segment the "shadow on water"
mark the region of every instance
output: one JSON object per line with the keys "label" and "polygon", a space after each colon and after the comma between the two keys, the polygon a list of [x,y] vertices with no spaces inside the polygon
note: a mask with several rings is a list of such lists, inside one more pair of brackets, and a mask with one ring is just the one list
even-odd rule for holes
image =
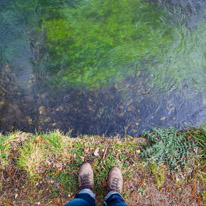
{"label": "shadow on water", "polygon": [[206,121],[206,64],[206,26],[205,19],[206,4],[203,0],[195,1],[163,1],[159,0],[152,3],[145,1],[134,1],[116,6],[114,1],[85,1],[62,1],[58,0],[48,1],[25,1],[13,0],[10,4],[3,2],[0,11],[0,108],[0,130],[4,132],[16,130],[31,132],[58,129],[67,132],[72,129],[73,135],[84,134],[104,134],[108,135],[123,134],[138,136],[144,130],[148,130],[156,126],[182,128],[193,125],[197,126]]}

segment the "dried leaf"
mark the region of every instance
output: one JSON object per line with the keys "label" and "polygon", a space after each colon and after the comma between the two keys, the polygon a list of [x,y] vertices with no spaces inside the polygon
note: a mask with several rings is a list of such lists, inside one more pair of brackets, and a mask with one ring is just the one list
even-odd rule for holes
{"label": "dried leaf", "polygon": [[166,168],[167,166],[163,164],[158,165],[163,168]]}
{"label": "dried leaf", "polygon": [[188,136],[189,141],[191,138],[192,140],[192,136]]}
{"label": "dried leaf", "polygon": [[139,154],[140,154],[141,151],[140,150],[136,150],[136,153]]}
{"label": "dried leaf", "polygon": [[89,147],[87,148],[85,148],[84,151],[85,153],[89,153],[90,149]]}
{"label": "dried leaf", "polygon": [[132,111],[132,108],[130,107],[126,110],[128,111]]}
{"label": "dried leaf", "polygon": [[97,147],[94,152],[95,157],[96,156],[99,156],[99,147]]}
{"label": "dried leaf", "polygon": [[8,199],[8,204],[10,204],[11,206],[12,203],[10,199]]}
{"label": "dried leaf", "polygon": [[41,136],[38,136],[36,139],[37,142],[41,142],[43,140]]}
{"label": "dried leaf", "polygon": [[55,198],[53,199],[55,204],[57,204],[57,199]]}
{"label": "dried leaf", "polygon": [[7,185],[4,187],[5,189],[11,186],[10,185],[9,183],[8,185]]}
{"label": "dried leaf", "polygon": [[7,175],[9,177],[13,172],[14,170],[13,167]]}
{"label": "dried leaf", "polygon": [[55,162],[53,165],[53,167],[56,167],[60,170],[62,170],[62,166],[63,168],[62,163],[58,162]]}

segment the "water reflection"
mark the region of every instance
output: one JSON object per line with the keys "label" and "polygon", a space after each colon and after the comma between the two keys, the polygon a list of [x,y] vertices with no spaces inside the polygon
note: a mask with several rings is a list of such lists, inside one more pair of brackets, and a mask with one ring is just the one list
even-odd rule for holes
{"label": "water reflection", "polygon": [[3,4],[0,13],[0,46],[1,50],[0,69],[0,131],[11,131],[17,129],[30,132],[54,129],[59,129],[66,132],[73,128],[73,134],[105,134],[112,135],[118,133],[123,134],[138,135],[143,131],[157,126],[182,128],[188,125],[197,125],[202,122],[206,121],[206,113],[204,109],[206,105],[205,93],[206,65],[206,32],[205,13],[206,3],[202,1],[179,1],[174,3],[161,1],[150,3],[143,1],[139,2],[135,1],[128,2],[122,1],[116,5],[114,1],[63,1],[56,0],[50,1],[24,1],[14,0],[9,4]]}

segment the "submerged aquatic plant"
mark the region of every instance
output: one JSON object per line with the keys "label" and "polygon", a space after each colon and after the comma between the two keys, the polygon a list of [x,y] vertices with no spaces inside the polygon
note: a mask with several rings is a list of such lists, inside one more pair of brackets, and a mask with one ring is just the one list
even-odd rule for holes
{"label": "submerged aquatic plant", "polygon": [[149,145],[148,145],[141,150],[141,157],[152,163],[155,162],[158,164],[162,164],[167,165],[172,169],[175,170],[179,170],[179,166],[185,167],[183,166],[185,166],[187,162],[187,158],[192,154],[193,143],[190,143],[188,139],[186,139],[184,135],[179,133],[176,129],[175,129],[171,127],[165,130],[161,128],[156,128],[149,132],[145,132],[145,137],[150,141]]}
{"label": "submerged aquatic plant", "polygon": [[107,0],[103,1],[97,0],[92,0],[84,1],[79,1],[78,6],[70,7],[66,6],[58,11],[60,13],[59,18],[55,17],[43,18],[43,26],[45,31],[46,41],[46,46],[49,50],[49,70],[55,74],[55,78],[51,81],[61,86],[66,84],[90,87],[97,87],[112,82],[121,80],[131,73],[139,72],[142,63],[150,62],[161,54],[170,47],[164,47],[172,42],[172,26],[166,23],[167,14],[155,5],[151,4],[144,0],[132,0],[128,1],[122,0]]}

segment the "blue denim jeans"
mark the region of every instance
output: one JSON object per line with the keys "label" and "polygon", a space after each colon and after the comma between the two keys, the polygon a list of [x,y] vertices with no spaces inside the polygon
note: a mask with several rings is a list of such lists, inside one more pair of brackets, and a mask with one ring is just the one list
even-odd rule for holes
{"label": "blue denim jeans", "polygon": [[[95,195],[92,191],[88,189],[83,189],[85,190],[82,190],[76,195],[74,199],[67,203],[65,206],[96,206],[95,199]],[[109,192],[105,198],[105,200],[104,205],[107,206],[127,206],[127,205],[124,201],[120,193],[112,191],[110,192]]]}

